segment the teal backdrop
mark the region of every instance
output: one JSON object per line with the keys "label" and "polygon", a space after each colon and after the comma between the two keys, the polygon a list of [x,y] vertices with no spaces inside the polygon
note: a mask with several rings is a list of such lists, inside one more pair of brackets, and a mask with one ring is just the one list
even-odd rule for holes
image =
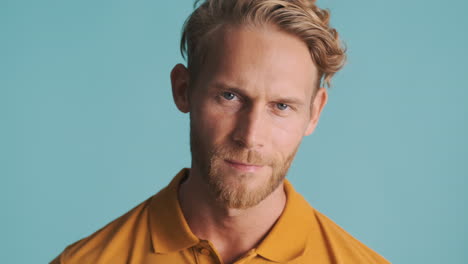
{"label": "teal backdrop", "polygon": [[[188,116],[178,112],[172,101],[169,74],[175,64],[183,61],[178,49],[182,24],[192,9],[192,0],[164,1],[115,1],[0,0],[0,196],[1,200],[0,263],[47,263],[71,243],[90,234],[138,204],[165,186],[182,167],[190,166]],[[468,71],[466,66],[468,59],[468,2],[460,0],[437,1],[433,0],[319,0],[318,4],[332,11],[332,23],[339,31],[348,48],[348,61],[344,70],[337,75],[317,130],[310,136],[305,138],[288,177],[309,202],[353,235],[394,263],[455,264],[467,263],[468,255]]]}

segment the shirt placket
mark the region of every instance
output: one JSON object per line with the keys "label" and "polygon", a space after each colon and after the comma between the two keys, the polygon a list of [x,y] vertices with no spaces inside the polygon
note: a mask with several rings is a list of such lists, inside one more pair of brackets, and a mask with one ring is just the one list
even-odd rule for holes
{"label": "shirt placket", "polygon": [[193,247],[193,253],[197,264],[223,264],[221,259],[219,257],[216,252],[208,241],[202,240],[200,243]]}

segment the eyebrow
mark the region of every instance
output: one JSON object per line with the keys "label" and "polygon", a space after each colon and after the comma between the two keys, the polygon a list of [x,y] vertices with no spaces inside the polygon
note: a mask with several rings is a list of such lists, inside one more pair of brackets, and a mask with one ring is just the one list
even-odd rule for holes
{"label": "eyebrow", "polygon": [[242,89],[235,86],[233,86],[226,84],[218,82],[217,82],[213,85],[216,89],[220,90],[224,90],[231,91],[242,96],[246,96],[247,98],[247,93]]}
{"label": "eyebrow", "polygon": [[[248,97],[247,93],[245,90],[238,87],[219,82],[215,82],[213,86],[217,89],[230,91],[240,95],[240,96],[249,98]],[[287,97],[277,96],[277,99],[274,100],[275,102],[282,103],[290,105],[294,105],[301,106],[305,104],[303,101],[298,98],[294,97]]]}

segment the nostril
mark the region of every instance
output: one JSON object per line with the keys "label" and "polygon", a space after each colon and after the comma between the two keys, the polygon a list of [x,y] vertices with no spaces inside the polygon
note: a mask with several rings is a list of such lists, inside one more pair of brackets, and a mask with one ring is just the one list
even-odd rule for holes
{"label": "nostril", "polygon": [[233,140],[235,145],[239,147],[245,147],[246,145],[245,141],[243,140],[239,137],[234,136]]}

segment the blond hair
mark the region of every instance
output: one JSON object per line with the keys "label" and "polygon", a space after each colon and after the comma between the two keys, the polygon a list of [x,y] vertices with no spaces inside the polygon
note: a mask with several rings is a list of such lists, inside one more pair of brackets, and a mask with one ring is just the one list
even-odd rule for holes
{"label": "blond hair", "polygon": [[[282,30],[298,37],[305,42],[309,49],[312,59],[318,68],[318,75],[317,86],[324,84],[330,87],[333,75],[343,67],[345,60],[345,49],[342,45],[336,30],[329,25],[329,11],[317,7],[314,0],[204,0],[185,21],[181,41],[181,52],[183,57],[187,59],[188,69],[192,78],[195,78],[206,57],[209,46],[209,41],[214,32],[227,25],[250,25],[259,26],[271,24]],[[195,8],[201,0],[196,0],[194,6]]]}

